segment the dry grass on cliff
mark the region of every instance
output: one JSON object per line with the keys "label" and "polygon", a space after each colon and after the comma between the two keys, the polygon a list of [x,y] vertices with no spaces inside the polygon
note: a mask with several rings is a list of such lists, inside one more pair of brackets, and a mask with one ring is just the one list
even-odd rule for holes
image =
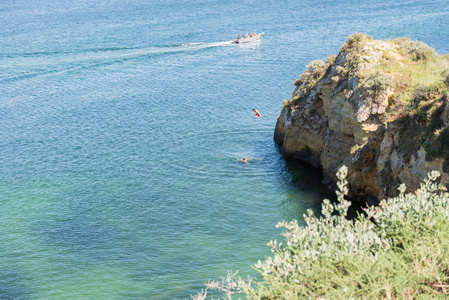
{"label": "dry grass on cliff", "polygon": [[400,142],[399,149],[406,163],[420,147],[424,148],[430,157],[444,157],[444,169],[449,169],[449,144],[448,140],[449,134],[449,122],[442,117],[443,108],[448,105],[449,87],[449,56],[438,55],[433,49],[423,43],[404,38],[389,41],[396,46],[394,52],[384,53],[383,59],[379,65],[380,69],[391,77],[394,83],[394,92],[390,97],[390,106],[385,121],[391,123],[399,128],[399,134]]}
{"label": "dry grass on cliff", "polygon": [[389,42],[395,46],[394,51],[384,52],[383,57],[378,67],[378,69],[389,75],[394,83],[394,92],[391,96],[391,100],[389,120],[390,122],[397,118],[414,109],[419,105],[422,107],[427,105],[429,101],[433,102],[441,98],[448,92],[447,83],[447,74],[449,74],[449,57],[439,55],[431,48],[421,42],[413,41],[406,38],[400,38]]}

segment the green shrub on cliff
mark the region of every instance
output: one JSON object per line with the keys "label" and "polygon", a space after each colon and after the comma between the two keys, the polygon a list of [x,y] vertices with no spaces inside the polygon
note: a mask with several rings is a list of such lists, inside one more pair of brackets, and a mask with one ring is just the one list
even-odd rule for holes
{"label": "green shrub on cliff", "polygon": [[315,60],[310,63],[306,66],[306,70],[300,75],[300,79],[297,79],[293,84],[297,87],[299,91],[299,95],[295,96],[289,103],[284,103],[282,107],[290,110],[291,107],[297,105],[299,100],[307,98],[313,88],[315,88],[317,83],[322,79],[328,75],[338,55],[332,55],[327,58],[325,63],[321,60]]}
{"label": "green shrub on cliff", "polygon": [[309,87],[313,87],[316,83],[323,75],[325,72],[325,63],[321,60],[314,60],[306,66],[306,70],[300,75],[300,79],[296,80],[294,84],[298,86],[302,85],[306,85]]}
{"label": "green shrub on cliff", "polygon": [[414,41],[410,39],[405,37],[406,38],[399,38],[395,40],[394,39],[395,44],[399,45],[401,51],[405,52],[411,56],[412,60],[416,61],[421,60],[426,60],[431,58],[435,56],[436,54],[435,50],[424,43],[420,41]]}
{"label": "green shrub on cliff", "polygon": [[358,50],[359,47],[363,45],[363,42],[372,40],[372,37],[366,34],[362,33],[357,33],[357,32],[349,36],[347,40],[342,47],[341,46],[340,52],[347,51]]}
{"label": "green shrub on cliff", "polygon": [[297,222],[281,222],[276,226],[286,228],[284,244],[272,240],[268,245],[272,247],[273,256],[257,263],[255,267],[261,274],[261,279],[235,280],[236,274],[230,273],[221,282],[211,281],[206,284],[207,288],[192,299],[205,299],[209,289],[216,289],[224,293],[227,298],[231,300],[233,293],[243,293],[249,299],[394,299],[445,298],[449,293],[449,194],[434,182],[440,174],[432,172],[415,193],[405,194],[405,185],[400,185],[400,196],[381,202],[380,206],[368,208],[365,214],[354,220],[347,220],[346,215],[350,203],[343,198],[348,191],[345,178],[347,171],[344,166],[338,173],[339,182],[338,203],[333,205],[325,199],[322,206],[322,217],[316,217],[310,209],[304,217],[307,226],[299,226]]}
{"label": "green shrub on cliff", "polygon": [[364,83],[364,85],[366,89],[370,95],[376,95],[383,91],[392,86],[392,83],[390,79],[382,72],[378,70],[374,71],[376,72],[371,73]]}

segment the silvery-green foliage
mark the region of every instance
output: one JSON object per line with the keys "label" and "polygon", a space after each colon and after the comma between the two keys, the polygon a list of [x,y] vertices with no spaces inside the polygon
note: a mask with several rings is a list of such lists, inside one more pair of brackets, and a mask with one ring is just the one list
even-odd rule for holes
{"label": "silvery-green foliage", "polygon": [[198,292],[195,296],[191,295],[192,300],[205,300],[208,293],[208,289],[215,290],[219,291],[226,295],[225,299],[232,299],[232,294],[242,294],[247,292],[252,289],[252,284],[253,278],[249,275],[246,280],[240,279],[242,278],[237,278],[238,271],[234,272],[228,271],[227,277],[223,278],[219,281],[211,280],[205,283],[206,289],[204,289],[200,292]]}
{"label": "silvery-green foliage", "polygon": [[382,72],[378,70],[377,70],[371,74],[366,80],[364,83],[364,86],[369,94],[371,95],[372,94],[377,95],[388,88],[392,86],[392,82],[391,81],[387,76],[387,75]]}
{"label": "silvery-green foliage", "polygon": [[449,194],[445,192],[445,188],[435,182],[440,175],[439,171],[431,171],[428,175],[425,181],[421,184],[419,189],[414,193],[405,194],[406,187],[402,183],[399,188],[400,196],[381,201],[380,205],[381,209],[371,207],[368,211],[373,217],[379,228],[380,233],[385,236],[388,235],[393,237],[400,233],[404,227],[415,227],[419,230],[437,226],[436,222],[449,221]]}
{"label": "silvery-green foliage", "polygon": [[272,241],[268,244],[272,249],[274,255],[263,262],[259,261],[255,266],[265,279],[274,275],[274,280],[281,280],[299,278],[313,271],[313,262],[322,259],[330,261],[339,261],[349,256],[358,258],[375,260],[379,249],[389,248],[388,239],[382,239],[376,231],[375,225],[369,220],[371,215],[361,217],[354,221],[346,218],[348,209],[351,203],[343,198],[348,192],[346,177],[348,169],[344,165],[337,174],[339,191],[337,191],[338,203],[333,204],[327,199],[322,202],[322,217],[316,217],[310,208],[304,218],[307,226],[299,226],[296,220],[289,222],[284,221],[277,224],[277,227],[283,227],[288,230],[281,234],[287,239],[285,244]]}
{"label": "silvery-green foliage", "polygon": [[314,60],[305,67],[311,72],[316,72],[323,69],[325,66],[325,65],[324,61],[320,60]]}
{"label": "silvery-green foliage", "polygon": [[[231,299],[234,293],[245,293],[248,299],[298,299],[302,296],[319,295],[329,295],[330,299],[342,299],[358,293],[368,294],[376,298],[387,298],[391,290],[396,290],[399,295],[411,295],[420,291],[424,293],[433,293],[441,287],[446,287],[447,272],[449,263],[444,254],[448,250],[441,245],[447,245],[447,235],[443,236],[439,230],[447,232],[449,220],[449,195],[444,188],[434,182],[440,174],[436,172],[431,172],[415,193],[405,194],[405,184],[399,187],[400,195],[381,202],[380,206],[368,208],[363,215],[354,220],[348,220],[346,216],[350,203],[343,198],[348,192],[346,177],[348,169],[343,166],[337,174],[338,182],[338,202],[334,205],[328,200],[324,200],[322,206],[322,217],[316,217],[310,209],[304,217],[306,226],[299,226],[297,221],[281,222],[276,226],[287,229],[282,234],[285,238],[286,242],[269,241],[274,255],[263,262],[259,261],[255,266],[262,276],[261,280],[249,277],[245,280],[235,278],[237,273],[228,273],[227,279],[206,282],[206,289],[191,298],[199,300],[206,299],[208,289],[217,290],[224,293],[226,299]],[[400,273],[397,267],[418,270],[419,275],[408,281],[409,276],[408,271]],[[390,275],[387,280],[370,289],[373,278],[383,278]],[[438,249],[439,256],[426,257],[435,245]],[[427,238],[427,242],[416,247],[416,242]],[[321,276],[332,276],[330,282],[323,281]],[[429,240],[434,234],[439,235],[441,239]],[[407,252],[396,251],[406,246]],[[367,276],[366,272],[373,271],[373,277]],[[340,280],[341,274],[346,274],[345,280]]]}

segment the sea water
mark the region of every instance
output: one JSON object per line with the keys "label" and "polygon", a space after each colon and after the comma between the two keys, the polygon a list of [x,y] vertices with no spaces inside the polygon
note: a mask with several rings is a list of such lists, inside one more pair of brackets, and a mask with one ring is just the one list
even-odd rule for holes
{"label": "sea water", "polygon": [[[304,164],[282,158],[273,140],[273,132],[283,99],[290,99],[294,82],[310,61],[337,53],[349,34],[364,32],[378,40],[405,36],[425,42],[441,53],[449,53],[449,6],[446,0],[420,1],[322,1],[132,0],[1,0],[0,8],[0,299],[186,299],[202,289],[205,281],[226,276],[228,270],[239,271],[240,276],[258,276],[251,266],[270,253],[267,241],[281,238],[275,226],[278,221],[298,219],[303,225],[303,215],[309,207],[319,213],[322,198],[333,197],[321,183],[321,171]],[[262,43],[239,46],[231,43],[237,34],[266,32]],[[256,107],[262,114],[260,121],[251,114]],[[248,158],[248,165],[238,161],[243,157]]]}

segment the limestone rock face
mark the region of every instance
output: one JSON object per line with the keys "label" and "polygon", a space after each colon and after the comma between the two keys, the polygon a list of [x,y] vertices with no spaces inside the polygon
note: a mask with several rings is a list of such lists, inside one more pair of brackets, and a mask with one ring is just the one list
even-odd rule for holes
{"label": "limestone rock face", "polygon": [[[390,107],[392,95],[396,92],[393,84],[382,85],[382,77],[372,75],[386,51],[395,52],[394,46],[386,42],[372,41],[356,53],[352,51],[341,51],[334,61],[326,66],[326,73],[316,82],[309,83],[313,73],[301,75],[302,79],[295,83],[296,87],[291,101],[285,105],[277,121],[274,136],[275,142],[280,145],[280,151],[284,156],[306,161],[317,167],[322,168],[326,182],[332,185],[336,180],[335,174],[343,164],[349,168],[348,180],[353,197],[371,203],[395,195],[397,186],[402,182],[406,184],[409,191],[417,190],[419,184],[429,171],[436,170],[442,172],[441,183],[448,185],[449,176],[444,169],[444,158],[428,156],[423,146],[416,148],[403,150],[405,141],[400,128],[385,121],[387,112]],[[449,110],[446,99],[441,106],[441,118],[447,117]]]}

